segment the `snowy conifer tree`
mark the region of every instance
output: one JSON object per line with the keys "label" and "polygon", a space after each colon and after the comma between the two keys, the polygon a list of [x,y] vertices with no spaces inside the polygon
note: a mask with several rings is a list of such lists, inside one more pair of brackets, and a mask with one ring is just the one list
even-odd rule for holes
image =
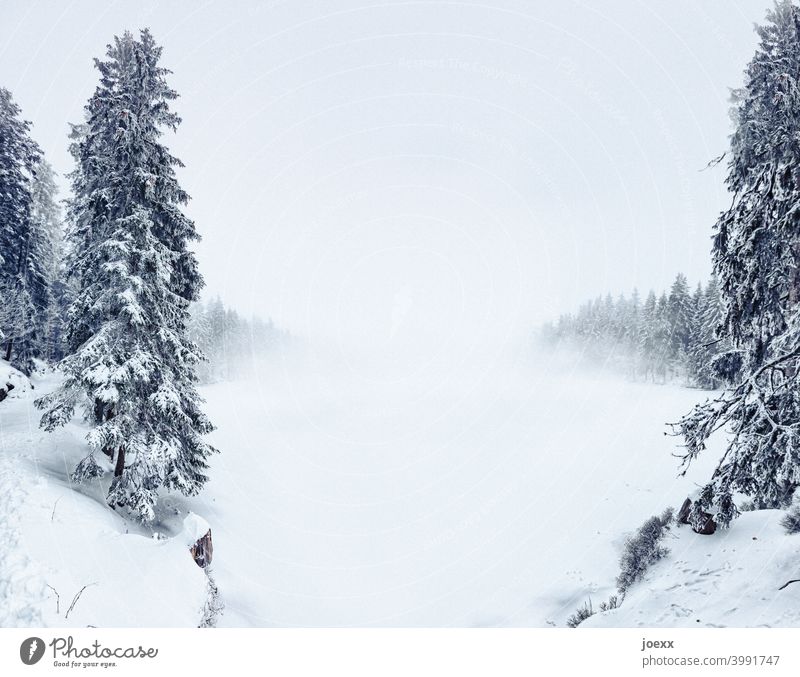
{"label": "snowy conifer tree", "polygon": [[73,153],[78,164],[71,178],[74,196],[69,207],[71,259],[76,295],[70,309],[66,331],[67,354],[60,364],[65,375],[62,387],[38,402],[44,411],[42,426],[50,430],[68,421],[79,404],[94,425],[87,437],[91,451],[74,472],[76,481],[102,473],[96,454],[102,451],[114,459],[114,476],[107,499],[111,506],[124,506],[145,521],[152,520],[159,488],[178,490],[187,495],[196,494],[206,481],[207,457],[215,450],[202,439],[213,428],[201,410],[193,370],[201,355],[186,334],[190,301],[196,300],[203,282],[188,244],[198,238],[194,225],[180,210],[189,198],[178,184],[174,170],[180,163],[159,140],[165,130],[175,130],[181,120],[168,106],[178,95],[166,84],[167,70],[157,64],[162,52],[146,29],[137,39],[128,32],[108,46],[106,60],[95,60],[101,81],[86,107],[86,125],[73,131]]}
{"label": "snowy conifer tree", "polygon": [[36,165],[36,174],[32,184],[32,230],[35,235],[33,239],[38,254],[32,257],[32,267],[38,271],[39,283],[44,292],[36,306],[36,331],[34,353],[50,361],[60,356],[61,333],[65,308],[63,304],[64,290],[62,281],[65,271],[62,259],[63,245],[63,234],[61,212],[57,199],[58,190],[55,180],[55,173],[49,163],[43,160]]}
{"label": "snowy conifer tree", "polygon": [[717,330],[722,320],[722,316],[718,285],[716,278],[712,278],[707,285],[697,306],[694,321],[689,358],[689,371],[693,383],[702,388],[711,389],[719,387],[721,380],[720,375],[716,373],[714,366],[714,360],[721,347],[725,345],[723,340],[717,336]]}
{"label": "snowy conifer tree", "polygon": [[652,359],[654,377],[658,376],[663,383],[666,379],[671,362],[672,338],[673,333],[669,315],[670,309],[668,295],[664,292],[658,299],[655,310],[652,329],[654,348]]}
{"label": "snowy conifer tree", "polygon": [[693,312],[687,279],[683,274],[678,274],[670,290],[668,301],[668,307],[667,320],[670,327],[666,358],[672,371],[678,371],[681,365],[685,364],[688,354],[691,331],[691,325]]}
{"label": "snowy conifer tree", "polygon": [[642,309],[639,334],[638,349],[640,369],[645,380],[653,374],[653,367],[656,349],[656,312],[657,300],[654,292],[651,290],[648,294]]}
{"label": "snowy conifer tree", "polygon": [[47,234],[40,229],[39,224],[33,217],[33,183],[41,157],[41,151],[29,135],[30,123],[20,118],[20,109],[6,89],[0,88],[0,298],[0,325],[5,341],[4,358],[28,374],[33,366],[32,359],[37,356],[42,313],[49,303],[49,288],[46,270]]}
{"label": "snowy conifer tree", "polygon": [[733,196],[732,206],[717,219],[713,244],[714,267],[722,288],[724,334],[741,354],[740,381],[720,397],[696,407],[674,427],[685,440],[685,466],[706,448],[707,439],[720,428],[728,432],[727,448],[712,477],[694,504],[694,521],[699,523],[701,510],[712,512],[719,523],[726,526],[737,514],[734,498],[736,491],[750,496],[757,508],[787,505],[800,480],[800,382],[800,313],[800,139],[797,126],[800,113],[800,10],[788,0],[781,0],[767,16],[767,23],[757,29],[760,43],[746,71],[744,87],[733,94],[735,130],[731,138],[727,185]]}

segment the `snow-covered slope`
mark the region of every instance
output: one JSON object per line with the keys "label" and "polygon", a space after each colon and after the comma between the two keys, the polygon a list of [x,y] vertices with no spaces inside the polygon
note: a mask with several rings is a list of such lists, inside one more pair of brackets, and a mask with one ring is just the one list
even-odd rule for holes
{"label": "snow-covered slope", "polygon": [[[67,477],[85,451],[84,426],[75,423],[52,434],[39,430],[33,399],[55,385],[52,374],[0,405],[0,590],[0,625],[196,626],[206,597],[206,579],[187,552],[187,543],[209,525],[214,534],[214,574],[226,607],[220,626],[487,626],[560,626],[588,598],[595,606],[612,594],[624,538],[649,516],[679,503],[710,473],[717,458],[712,449],[686,477],[676,477],[675,440],[664,436],[664,420],[673,420],[706,394],[678,387],[631,383],[619,378],[524,364],[476,372],[448,370],[446,375],[423,371],[411,377],[384,380],[348,370],[317,369],[310,360],[256,370],[245,380],[206,387],[207,411],[217,427],[212,440],[222,453],[212,458],[211,481],[199,498],[163,497],[158,520],[149,530],[138,527],[108,508],[103,500],[109,478],[72,488]],[[666,542],[672,552],[631,589],[622,609],[587,620],[587,625],[800,625],[797,608],[800,583],[778,593],[778,586],[799,575],[800,536],[784,536],[773,511],[744,514],[729,532],[699,537],[686,528],[673,528]],[[199,517],[184,530],[183,520],[191,511]],[[83,591],[67,619],[68,606]]]}
{"label": "snow-covered slope", "polygon": [[31,383],[27,377],[16,369],[12,367],[4,360],[0,359],[0,389],[5,390],[5,397],[4,402],[10,399],[14,399],[18,398],[29,391]]}
{"label": "snow-covered slope", "polygon": [[676,477],[675,439],[663,436],[664,422],[678,417],[706,394],[679,387],[626,382],[624,378],[557,368],[552,364],[499,364],[483,359],[467,364],[391,372],[381,362],[348,355],[348,363],[337,369],[336,357],[328,354],[253,372],[249,379],[207,387],[208,411],[217,428],[212,441],[223,452],[212,459],[211,482],[200,497],[187,503],[213,526],[216,579],[227,606],[221,625],[330,626],[564,626],[568,616],[589,596],[597,600],[613,583],[625,534],[668,505],[677,506],[714,465],[713,451],[686,477]]}
{"label": "snow-covered slope", "polygon": [[586,620],[580,627],[796,627],[800,626],[800,582],[779,590],[788,580],[800,578],[800,535],[787,535],[779,523],[783,511],[767,510],[743,513],[728,530],[719,530],[711,536],[695,534],[688,526],[674,527],[664,542],[670,549],[670,554],[651,568],[644,579],[630,588],[624,603],[618,609],[599,613]]}
{"label": "snow-covered slope", "polygon": [[[53,375],[34,381],[35,389],[23,387],[13,390],[14,396],[0,403],[0,626],[197,626],[206,594],[205,575],[194,563],[181,538],[156,540],[109,509],[103,500],[106,478],[95,485],[70,487],[68,475],[85,452],[84,429],[76,423],[50,435],[38,429],[39,414],[33,406],[33,399],[53,386]],[[27,379],[17,371],[15,379]]]}

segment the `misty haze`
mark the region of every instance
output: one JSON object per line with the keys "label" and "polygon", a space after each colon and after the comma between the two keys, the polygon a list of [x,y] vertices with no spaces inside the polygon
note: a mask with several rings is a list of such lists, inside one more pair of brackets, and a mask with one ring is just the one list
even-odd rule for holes
{"label": "misty haze", "polygon": [[488,3],[264,2],[26,3],[0,0],[0,545],[0,627],[103,627],[442,626],[627,627],[799,626],[800,610],[781,585],[795,577],[800,523],[797,317],[800,150],[791,147],[800,65],[800,9],[788,0],[610,3],[497,1]]}

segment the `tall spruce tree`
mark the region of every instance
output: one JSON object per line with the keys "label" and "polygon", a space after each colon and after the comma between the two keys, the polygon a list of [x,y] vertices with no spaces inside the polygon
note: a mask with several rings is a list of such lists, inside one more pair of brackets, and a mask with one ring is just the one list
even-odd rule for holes
{"label": "tall spruce tree", "polygon": [[686,361],[687,379],[689,383],[698,384],[698,376],[705,362],[702,350],[703,342],[703,317],[705,310],[705,296],[699,282],[691,299],[690,327],[688,345],[686,353]]}
{"label": "tall spruce tree", "polygon": [[50,362],[60,357],[62,327],[65,308],[63,304],[64,290],[62,281],[65,271],[61,255],[63,251],[63,227],[60,207],[57,198],[58,190],[53,169],[47,161],[41,160],[36,167],[36,173],[32,185],[32,223],[33,239],[31,269],[36,272],[36,286],[41,290],[36,304],[35,333],[32,352]]}
{"label": "tall spruce tree", "polygon": [[50,430],[67,422],[81,403],[93,427],[87,436],[90,451],[73,473],[76,481],[103,473],[96,454],[104,452],[113,459],[114,475],[107,498],[109,505],[124,507],[145,521],[152,520],[159,490],[163,488],[193,495],[206,483],[207,458],[214,450],[202,437],[213,428],[202,411],[193,371],[202,354],[187,337],[190,301],[196,300],[203,282],[188,243],[199,238],[193,223],[180,209],[189,199],[176,180],[175,168],[182,165],[159,140],[165,130],[175,130],[181,120],[168,106],[178,95],[166,84],[169,71],[158,64],[162,52],[146,29],[137,38],[127,32],[107,47],[106,60],[95,60],[101,81],[87,105],[85,125],[74,129],[72,150],[78,164],[71,178],[74,196],[69,207],[71,259],[76,295],[71,305],[66,330],[67,354],[60,363],[65,376],[62,387],[38,402],[43,409],[42,426]]}
{"label": "tall spruce tree", "polygon": [[740,355],[739,382],[717,398],[698,406],[675,425],[675,432],[683,437],[686,449],[683,461],[686,466],[704,450],[709,437],[720,428],[728,432],[727,446],[718,466],[694,503],[693,520],[699,524],[702,510],[712,512],[718,522],[725,526],[736,516],[735,493],[740,492],[751,497],[757,507],[785,506],[800,482],[800,315],[800,137],[800,10],[788,0],[781,0],[768,14],[766,24],[756,29],[761,42],[746,71],[744,87],[733,94],[734,133],[731,138],[727,185],[733,197],[732,206],[717,219],[713,244],[713,264],[721,286],[724,335]]}
{"label": "tall spruce tree", "polygon": [[668,308],[667,319],[670,328],[669,332],[667,362],[672,371],[677,372],[686,361],[688,355],[691,333],[691,327],[693,311],[687,279],[683,274],[679,273],[671,287],[668,299]]}
{"label": "tall spruce tree", "polygon": [[719,387],[724,380],[718,372],[715,366],[715,359],[726,347],[725,339],[717,335],[718,329],[722,321],[722,311],[718,283],[715,277],[711,278],[704,291],[698,319],[697,333],[692,352],[693,381],[701,388],[713,389]]}
{"label": "tall spruce tree", "polygon": [[3,357],[27,373],[32,370],[32,358],[36,356],[37,321],[41,309],[47,305],[47,284],[41,267],[42,235],[32,217],[33,194],[32,184],[42,153],[29,134],[31,124],[20,117],[21,111],[8,90],[0,87],[0,327],[5,341]]}
{"label": "tall spruce tree", "polygon": [[649,377],[654,378],[654,371],[655,358],[658,346],[656,342],[657,322],[656,312],[657,306],[657,299],[654,291],[651,290],[648,294],[644,303],[641,315],[638,346],[639,360],[641,372],[645,381]]}

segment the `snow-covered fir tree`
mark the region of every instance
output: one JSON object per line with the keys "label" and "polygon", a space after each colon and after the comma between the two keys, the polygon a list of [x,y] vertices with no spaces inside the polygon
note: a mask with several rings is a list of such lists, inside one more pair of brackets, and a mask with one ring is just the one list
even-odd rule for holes
{"label": "snow-covered fir tree", "polygon": [[721,396],[696,407],[676,425],[676,432],[684,438],[686,466],[703,451],[710,436],[719,429],[727,433],[727,447],[718,465],[694,505],[694,520],[699,522],[701,510],[713,513],[717,521],[726,526],[736,515],[735,494],[747,494],[758,508],[786,506],[800,481],[800,305],[800,138],[797,131],[800,118],[800,10],[788,0],[782,0],[768,13],[766,24],[756,29],[761,42],[745,73],[745,85],[734,93],[732,116],[736,128],[731,138],[726,183],[732,195],[732,206],[717,219],[713,244],[713,264],[720,283],[723,302],[722,330],[736,352],[718,356],[717,363],[731,365],[729,373],[738,375],[738,382]]}
{"label": "snow-covered fir tree", "polygon": [[670,290],[667,311],[668,315],[667,322],[669,326],[669,348],[667,359],[670,369],[673,373],[678,371],[680,365],[685,363],[688,357],[693,311],[687,278],[682,274],[678,274]]}
{"label": "snow-covered fir tree", "polygon": [[233,378],[245,373],[251,360],[266,357],[274,351],[289,344],[291,340],[290,335],[284,330],[278,328],[271,319],[265,321],[257,316],[250,318],[243,317],[233,309],[225,307],[218,297],[206,304],[200,303],[193,304],[191,311],[190,337],[195,341],[207,358],[197,371],[201,382],[209,383]]}
{"label": "snow-covered fir tree", "polygon": [[722,320],[722,310],[718,284],[716,278],[712,277],[705,289],[695,302],[696,306],[693,321],[693,326],[689,356],[689,373],[693,383],[702,388],[709,389],[715,389],[722,385],[723,379],[715,368],[714,361],[720,350],[720,346],[724,345],[723,340],[717,333]]}
{"label": "snow-covered fir tree", "polygon": [[699,282],[691,298],[691,310],[689,322],[689,332],[688,343],[686,353],[686,363],[687,371],[693,381],[697,382],[697,377],[705,361],[703,357],[702,349],[703,343],[703,316],[705,308],[705,299],[702,286]]}
{"label": "snow-covered fir tree", "polygon": [[61,345],[66,293],[64,284],[65,268],[62,255],[64,247],[62,214],[57,197],[58,193],[54,172],[48,161],[42,160],[36,167],[35,177],[32,183],[32,213],[33,231],[38,235],[37,240],[39,253],[36,258],[47,292],[37,310],[36,324],[37,328],[35,353],[50,363],[61,358]]}
{"label": "snow-covered fir tree", "polygon": [[73,472],[76,481],[103,473],[97,454],[109,455],[115,468],[107,499],[110,505],[124,507],[145,521],[153,520],[159,489],[177,490],[189,496],[198,492],[206,482],[207,459],[214,450],[203,438],[213,427],[201,409],[202,401],[196,390],[194,368],[202,356],[187,336],[190,303],[196,300],[203,282],[189,244],[199,238],[193,222],[181,211],[188,198],[176,179],[175,168],[181,164],[160,141],[165,130],[176,130],[180,120],[168,104],[178,96],[166,83],[169,71],[159,65],[161,50],[147,29],[137,38],[126,32],[107,47],[106,60],[95,60],[101,81],[85,108],[85,125],[73,128],[73,153],[77,165],[71,177],[73,194],[69,209],[70,270],[76,290],[66,326],[66,355],[60,364],[65,378],[60,388],[37,402],[44,410],[41,426],[50,430],[67,422],[79,405],[93,425],[88,435],[89,453]]}
{"label": "snow-covered fir tree", "polygon": [[47,171],[38,145],[30,138],[30,123],[21,118],[21,111],[8,90],[0,88],[0,300],[0,329],[4,339],[3,357],[29,375],[33,367],[33,359],[42,355],[46,339],[46,314],[51,302],[50,290],[52,281],[51,271],[54,255],[52,233],[53,222],[43,218],[42,189],[48,178],[36,178]]}

